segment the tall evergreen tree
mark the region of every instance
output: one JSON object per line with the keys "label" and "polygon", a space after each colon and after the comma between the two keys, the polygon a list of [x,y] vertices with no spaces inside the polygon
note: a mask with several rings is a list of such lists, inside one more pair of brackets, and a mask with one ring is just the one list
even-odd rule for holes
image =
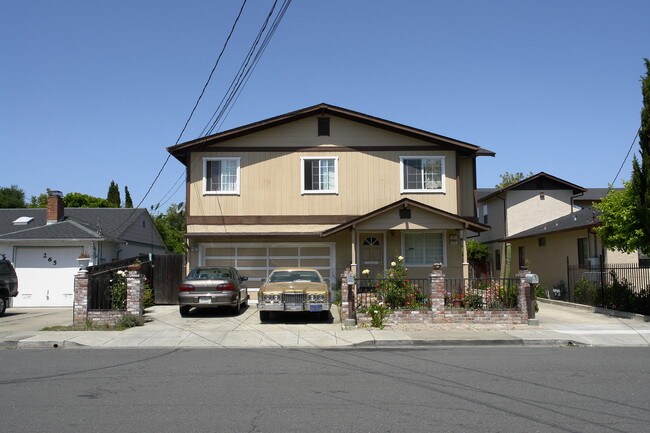
{"label": "tall evergreen tree", "polygon": [[125,203],[124,207],[127,208],[133,208],[133,204],[131,196],[128,189],[128,186],[125,186]]}
{"label": "tall evergreen tree", "polygon": [[119,186],[112,180],[108,190],[107,199],[110,207],[121,207],[121,200],[120,195]]}
{"label": "tall evergreen tree", "polygon": [[641,125],[639,130],[640,162],[635,155],[633,162],[633,169],[631,181],[631,186],[633,194],[636,198],[635,213],[639,229],[641,230],[642,236],[640,249],[645,253],[650,252],[650,139],[650,61],[646,58],[644,60],[646,68],[646,73],[645,77],[641,77],[643,102],[643,107],[641,113]]}

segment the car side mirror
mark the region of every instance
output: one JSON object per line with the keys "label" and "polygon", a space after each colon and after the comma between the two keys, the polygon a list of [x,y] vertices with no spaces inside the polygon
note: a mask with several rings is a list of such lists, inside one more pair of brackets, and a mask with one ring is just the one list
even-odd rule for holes
{"label": "car side mirror", "polygon": [[246,276],[241,276],[240,279],[240,281],[247,281],[248,279],[248,277]]}

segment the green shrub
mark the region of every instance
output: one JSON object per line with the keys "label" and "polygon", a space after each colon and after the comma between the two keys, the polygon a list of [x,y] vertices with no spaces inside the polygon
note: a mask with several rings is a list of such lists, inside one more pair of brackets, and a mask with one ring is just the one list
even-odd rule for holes
{"label": "green shrub", "polygon": [[598,299],[600,298],[600,294],[599,285],[593,282],[589,281],[585,279],[581,279],[575,284],[574,289],[574,298],[576,303],[594,306],[597,305]]}
{"label": "green shrub", "polygon": [[371,326],[376,328],[383,329],[386,319],[390,313],[390,309],[381,304],[373,303],[365,308],[359,311],[364,312],[370,316],[371,320]]}
{"label": "green shrub", "polygon": [[146,308],[152,307],[155,303],[154,294],[154,290],[149,286],[150,285],[146,283],[144,284],[143,293],[143,307]]}
{"label": "green shrub", "polygon": [[138,326],[143,326],[145,322],[143,317],[138,315],[133,315],[129,314],[124,316],[116,323],[115,327],[117,330],[121,330],[130,328]]}
{"label": "green shrub", "polygon": [[464,299],[464,304],[467,309],[473,310],[482,309],[483,307],[483,298],[480,294],[476,293],[467,293]]}

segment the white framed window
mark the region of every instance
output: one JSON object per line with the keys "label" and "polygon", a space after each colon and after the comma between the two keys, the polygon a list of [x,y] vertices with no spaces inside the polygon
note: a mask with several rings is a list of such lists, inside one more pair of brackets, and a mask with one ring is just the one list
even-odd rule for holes
{"label": "white framed window", "polygon": [[325,193],[334,194],[338,194],[338,157],[326,157],[322,158],[314,157],[301,157],[301,192],[304,194],[321,194]]}
{"label": "white framed window", "polygon": [[446,266],[446,252],[445,233],[438,231],[433,232],[429,231],[412,231],[408,232],[403,232],[402,239],[404,261],[405,265],[414,267],[423,266],[429,267],[436,263],[441,263]]}
{"label": "white framed window", "polygon": [[445,156],[400,156],[400,167],[401,193],[440,192],[445,192]]}
{"label": "white framed window", "polygon": [[203,160],[203,178],[204,194],[223,194],[240,195],[240,162],[241,158],[237,157],[205,157]]}

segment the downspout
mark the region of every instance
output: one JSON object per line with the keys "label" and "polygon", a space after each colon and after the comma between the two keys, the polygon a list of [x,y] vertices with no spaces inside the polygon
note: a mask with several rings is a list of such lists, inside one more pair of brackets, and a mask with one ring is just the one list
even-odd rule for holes
{"label": "downspout", "polygon": [[463,229],[463,265],[462,263],[463,271],[463,278],[464,278],[466,282],[469,278],[469,266],[467,250],[467,238],[466,234],[468,226],[468,225],[469,224],[465,223]]}

